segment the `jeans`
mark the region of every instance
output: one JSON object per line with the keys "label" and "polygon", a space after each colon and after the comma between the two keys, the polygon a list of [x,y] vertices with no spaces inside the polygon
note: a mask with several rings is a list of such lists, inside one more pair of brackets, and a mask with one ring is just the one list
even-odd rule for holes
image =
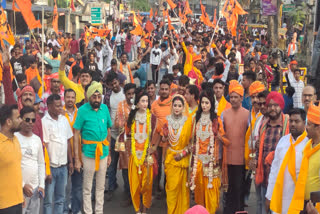
{"label": "jeans", "polygon": [[152,73],[152,80],[157,84],[158,83],[159,71],[160,70],[156,70],[158,66],[159,65],[151,65]]}
{"label": "jeans", "polygon": [[0,214],[21,214],[22,212],[22,204],[17,204],[19,205],[15,205],[7,208],[1,209],[0,210]]}
{"label": "jeans", "polygon": [[[158,172],[157,176],[154,176],[153,185],[153,191],[155,192],[159,192],[161,191],[160,187],[160,183],[162,174],[162,163],[163,147],[158,147],[156,152],[156,156],[158,165]],[[164,178],[164,188],[165,186],[166,178],[165,180]]]}
{"label": "jeans", "polygon": [[38,192],[38,188],[35,188],[31,197],[25,197],[25,206],[22,211],[22,214],[38,214],[40,210],[40,196]]}
{"label": "jeans", "polygon": [[150,70],[150,63],[143,63],[142,62],[141,67],[143,67],[147,75],[147,80],[148,78],[148,77]]}
{"label": "jeans", "polygon": [[65,194],[66,186],[67,184],[68,174],[67,165],[55,168],[51,167],[52,180],[51,184],[47,183],[46,186],[45,190],[44,207],[44,214],[52,214],[53,197],[54,199],[54,214],[62,214],[64,210]]}
{"label": "jeans", "polygon": [[131,51],[127,53],[128,57],[128,62],[131,62],[132,60],[132,52]]}
{"label": "jeans", "polygon": [[233,214],[238,211],[243,211],[244,209],[243,205],[244,200],[243,195],[244,184],[245,170],[245,166],[243,165],[228,165],[228,174],[229,186],[228,191],[226,194],[226,201],[224,205],[224,209],[223,213],[226,214]]}
{"label": "jeans", "polygon": [[74,170],[73,174],[71,176],[72,187],[71,188],[71,205],[72,213],[78,213],[82,208],[82,189],[83,175],[81,170],[80,173],[78,171]]}
{"label": "jeans", "polygon": [[267,188],[261,184],[255,186],[256,188],[257,205],[257,207],[256,214],[268,214],[266,213],[265,204],[265,198],[266,200],[265,196],[267,191]]}
{"label": "jeans", "polygon": [[168,69],[160,69],[159,74],[159,80],[161,81],[164,75],[168,73]]}
{"label": "jeans", "polygon": [[117,58],[121,58],[120,57],[122,53],[122,47],[120,46],[116,46],[117,48]]}
{"label": "jeans", "polygon": [[116,152],[115,150],[115,146],[116,140],[113,138],[111,138],[110,148],[111,158],[111,163],[109,167],[107,172],[108,174],[108,190],[110,191],[114,191],[116,188],[117,184],[117,180],[116,176],[118,163],[119,157],[119,152]]}

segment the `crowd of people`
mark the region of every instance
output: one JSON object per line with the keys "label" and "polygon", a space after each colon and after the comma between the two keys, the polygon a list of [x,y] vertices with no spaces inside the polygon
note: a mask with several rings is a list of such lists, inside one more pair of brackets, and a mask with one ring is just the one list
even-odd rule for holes
{"label": "crowd of people", "polygon": [[[221,209],[226,214],[233,214],[247,208],[251,186],[254,181],[256,195],[257,213],[302,213],[315,214],[319,208],[309,196],[320,190],[319,160],[320,150],[320,108],[316,103],[316,89],[301,80],[302,72],[291,48],[287,72],[281,66],[278,53],[272,51],[270,42],[265,35],[240,34],[238,38],[233,38],[223,26],[217,32],[189,19],[181,32],[167,31],[158,19],[153,19],[156,29],[147,37],[147,30],[140,35],[131,35],[129,29],[123,29],[104,38],[97,36],[91,37],[87,44],[85,33],[78,39],[72,34],[53,34],[45,43],[45,52],[41,53],[41,38],[33,37],[21,45],[19,38],[13,47],[2,46],[3,82],[5,103],[0,110],[0,190],[0,214],[42,213],[46,214],[81,213],[103,213],[104,202],[114,200],[114,191],[118,188],[117,174],[121,169],[125,199],[120,206],[132,206],[137,214],[152,213],[151,205],[161,198],[166,198],[168,214],[197,213],[215,213]],[[190,204],[202,205],[190,209]],[[287,81],[283,85],[283,75]],[[93,211],[92,200],[95,204]]]}

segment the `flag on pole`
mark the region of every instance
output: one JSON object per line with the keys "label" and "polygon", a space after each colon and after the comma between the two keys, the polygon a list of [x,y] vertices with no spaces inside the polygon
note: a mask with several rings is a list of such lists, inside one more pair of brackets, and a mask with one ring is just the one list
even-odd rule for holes
{"label": "flag on pole", "polygon": [[140,24],[136,26],[134,30],[130,31],[130,34],[137,35],[139,36],[142,35],[143,31],[142,27],[140,25]]}
{"label": "flag on pole", "polygon": [[[15,0],[15,2],[13,2],[13,6],[16,1],[18,7],[19,7],[19,10],[17,10],[17,8],[15,8],[16,10],[15,11],[20,11],[24,19],[30,30],[34,29],[35,28],[41,28],[42,26],[40,22],[40,20],[36,20],[31,8],[32,6],[32,4],[30,0]],[[14,7],[12,8],[14,9]]]}
{"label": "flag on pole", "polygon": [[171,8],[172,9],[174,9],[177,5],[171,0],[166,0],[169,5]]}
{"label": "flag on pole", "polygon": [[151,7],[150,10],[149,18],[152,19],[153,15],[153,11]]}
{"label": "flag on pole", "polygon": [[3,8],[1,8],[0,21],[0,33],[1,45],[3,45],[3,40],[7,41],[10,45],[14,45],[15,43],[15,41],[13,33],[12,33],[10,25],[8,24],[6,15]]}
{"label": "flag on pole", "polygon": [[215,8],[214,12],[213,23],[214,28],[215,27],[217,23],[216,14],[216,8]]}
{"label": "flag on pole", "polygon": [[75,11],[74,0],[71,0],[70,3],[70,8],[73,10],[71,11]]}
{"label": "flag on pole", "polygon": [[192,15],[193,12],[192,11],[190,8],[188,0],[186,2],[186,3],[185,7],[184,12],[185,15],[190,14]]}
{"label": "flag on pole", "polygon": [[168,16],[167,15],[168,23],[168,30],[173,30],[176,29],[172,26],[170,17]]}
{"label": "flag on pole", "polygon": [[187,21],[187,19],[186,15],[181,13],[181,9],[179,9],[179,16],[182,23],[185,24]]}
{"label": "flag on pole", "polygon": [[55,1],[55,3],[53,13],[53,19],[52,24],[53,28],[57,35],[58,33],[58,13],[56,0]]}

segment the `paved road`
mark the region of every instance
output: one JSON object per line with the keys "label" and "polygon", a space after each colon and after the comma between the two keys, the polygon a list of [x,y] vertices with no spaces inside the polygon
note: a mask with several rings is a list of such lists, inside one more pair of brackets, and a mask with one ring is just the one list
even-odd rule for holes
{"label": "paved road", "polygon": [[[117,176],[119,186],[118,188],[115,192],[112,200],[108,202],[105,202],[104,207],[104,213],[109,214],[133,214],[135,213],[133,207],[133,206],[128,207],[124,208],[120,206],[120,202],[124,199],[123,180],[122,181],[121,171],[118,171]],[[166,214],[166,202],[164,197],[160,200],[159,200],[155,198],[153,200],[152,206],[149,212],[151,214]],[[255,193],[255,189],[253,185],[252,184],[251,192],[248,204],[249,207],[245,210],[247,210],[249,214],[255,214],[256,206]],[[222,214],[222,210],[218,210],[217,214]]]}

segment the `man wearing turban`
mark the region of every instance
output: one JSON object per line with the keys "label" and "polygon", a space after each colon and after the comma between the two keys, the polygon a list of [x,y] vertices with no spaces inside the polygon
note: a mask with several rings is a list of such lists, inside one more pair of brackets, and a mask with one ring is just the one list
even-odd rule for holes
{"label": "man wearing turban", "polygon": [[[255,160],[256,158],[256,175],[255,179],[256,183],[256,187],[260,192],[261,195],[265,195],[267,189],[268,181],[270,170],[274,155],[275,150],[280,138],[285,135],[289,134],[289,116],[282,113],[285,104],[282,96],[279,92],[271,91],[266,98],[267,114],[269,118],[263,122],[260,128],[259,134],[259,140],[256,145]],[[264,209],[264,204],[262,203],[262,208],[260,209]],[[262,198],[262,202],[266,200]]]}
{"label": "man wearing turban", "polygon": [[81,165],[79,157],[82,155],[83,169],[83,208],[85,213],[92,213],[91,193],[94,176],[95,171],[96,173],[96,193],[95,197],[96,201],[95,209],[95,213],[103,213],[104,194],[105,186],[105,178],[107,167],[110,164],[111,160],[109,153],[109,144],[111,137],[110,130],[112,123],[108,108],[105,104],[101,104],[103,89],[102,84],[95,81],[93,81],[89,87],[86,94],[89,101],[80,107],[77,114],[76,120],[73,126],[75,130],[74,135],[74,142],[78,142],[81,133],[82,145],[82,154],[78,154],[78,144],[74,144],[74,169],[80,172]]}
{"label": "man wearing turban", "polygon": [[228,191],[226,195],[226,201],[224,211],[225,214],[234,213],[238,211],[244,210],[243,198],[245,169],[244,151],[245,143],[245,137],[246,131],[248,127],[249,111],[242,107],[241,105],[244,93],[244,90],[241,84],[235,80],[231,80],[229,87],[229,93],[231,108],[228,109],[222,112],[221,117],[223,122],[224,128],[226,131],[226,136],[230,143],[227,149],[228,179],[229,186]]}

